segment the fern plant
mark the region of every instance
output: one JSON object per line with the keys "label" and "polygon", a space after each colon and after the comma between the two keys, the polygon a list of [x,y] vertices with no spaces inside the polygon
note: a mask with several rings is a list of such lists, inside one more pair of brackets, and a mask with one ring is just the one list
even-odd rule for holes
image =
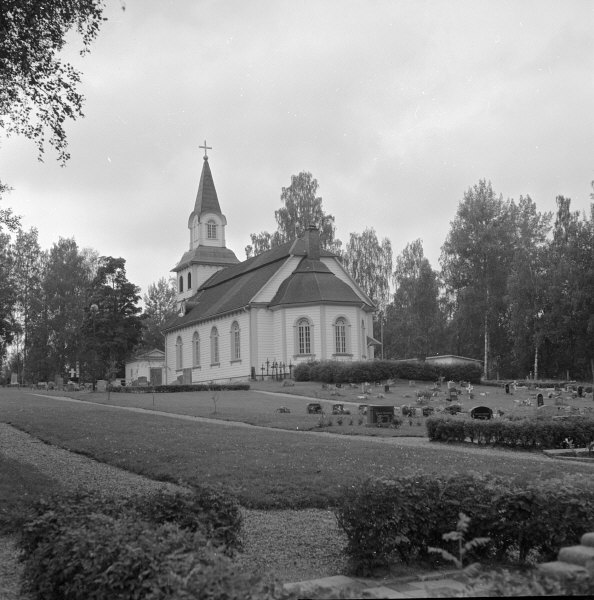
{"label": "fern plant", "polygon": [[446,560],[454,564],[458,569],[463,570],[468,575],[475,575],[478,571],[479,567],[479,563],[475,563],[465,566],[468,553],[477,548],[485,545],[490,542],[490,538],[486,537],[477,537],[465,542],[471,518],[463,513],[459,513],[459,519],[456,526],[456,530],[443,534],[442,539],[447,542],[450,541],[457,542],[458,557],[443,548],[428,547],[428,552],[440,554]]}

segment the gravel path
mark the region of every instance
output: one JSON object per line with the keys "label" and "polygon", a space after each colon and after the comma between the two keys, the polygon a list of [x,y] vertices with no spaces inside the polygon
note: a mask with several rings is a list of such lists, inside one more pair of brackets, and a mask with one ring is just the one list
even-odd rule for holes
{"label": "gravel path", "polygon": [[[342,549],[347,540],[340,530],[331,511],[313,509],[294,511],[261,511],[242,508],[245,551],[238,559],[239,566],[251,572],[273,572],[281,581],[290,582],[335,575],[346,571],[346,564]],[[58,481],[67,489],[100,490],[107,493],[121,496],[148,493],[157,489],[181,489],[177,486],[157,481],[96,461],[92,459],[45,443],[4,423],[0,423],[0,453],[19,462],[31,464],[50,477]],[[20,598],[17,593],[20,570],[12,538],[0,538],[0,600],[16,600]]]}

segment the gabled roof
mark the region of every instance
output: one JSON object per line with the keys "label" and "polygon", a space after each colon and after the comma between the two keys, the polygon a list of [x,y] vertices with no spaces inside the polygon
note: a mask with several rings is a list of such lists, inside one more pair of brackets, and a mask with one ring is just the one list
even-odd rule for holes
{"label": "gabled roof", "polygon": [[200,215],[205,212],[222,214],[217,195],[212,174],[209,165],[207,156],[205,156],[194,208],[192,215]]}
{"label": "gabled roof", "polygon": [[165,356],[165,352],[157,348],[152,349],[152,350],[139,353],[126,361],[126,364],[133,362],[140,361],[151,360],[164,360]]}
{"label": "gabled roof", "polygon": [[[254,297],[291,256],[304,256],[297,268],[287,279],[282,282],[275,297],[269,306],[278,306],[289,303],[322,302],[363,304],[362,300],[350,286],[335,275],[321,261],[307,258],[306,244],[302,238],[277,247],[237,264],[231,265],[216,272],[208,279],[186,303],[187,313],[174,317],[164,325],[163,331],[180,328],[225,314],[242,309],[248,306]],[[326,258],[336,256],[331,252],[321,249],[320,256]]]}

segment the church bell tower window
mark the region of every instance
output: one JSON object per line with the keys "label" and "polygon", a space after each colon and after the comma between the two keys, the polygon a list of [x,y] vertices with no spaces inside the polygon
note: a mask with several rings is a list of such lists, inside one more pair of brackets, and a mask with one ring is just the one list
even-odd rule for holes
{"label": "church bell tower window", "polygon": [[209,220],[207,224],[207,235],[208,239],[217,239],[217,225],[213,220]]}

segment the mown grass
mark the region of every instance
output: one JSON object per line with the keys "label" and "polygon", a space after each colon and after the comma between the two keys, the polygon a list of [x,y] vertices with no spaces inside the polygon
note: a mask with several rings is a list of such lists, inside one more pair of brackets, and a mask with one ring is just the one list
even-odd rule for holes
{"label": "mown grass", "polygon": [[276,429],[263,429],[179,420],[156,415],[133,413],[101,405],[82,405],[33,396],[23,391],[0,390],[0,421],[7,422],[45,441],[92,457],[96,459],[158,480],[196,484],[206,483],[223,486],[236,494],[244,506],[262,508],[328,507],[334,504],[345,488],[370,475],[387,476],[418,472],[446,474],[476,471],[527,479],[560,477],[563,473],[582,473],[591,478],[592,470],[579,464],[529,460],[510,453],[481,452],[462,453],[440,446],[419,448],[344,436],[329,436]]}
{"label": "mown grass", "polygon": [[58,483],[47,477],[33,466],[19,462],[0,454],[0,535],[15,533],[25,518],[27,507],[33,502],[41,497],[58,489]]}

